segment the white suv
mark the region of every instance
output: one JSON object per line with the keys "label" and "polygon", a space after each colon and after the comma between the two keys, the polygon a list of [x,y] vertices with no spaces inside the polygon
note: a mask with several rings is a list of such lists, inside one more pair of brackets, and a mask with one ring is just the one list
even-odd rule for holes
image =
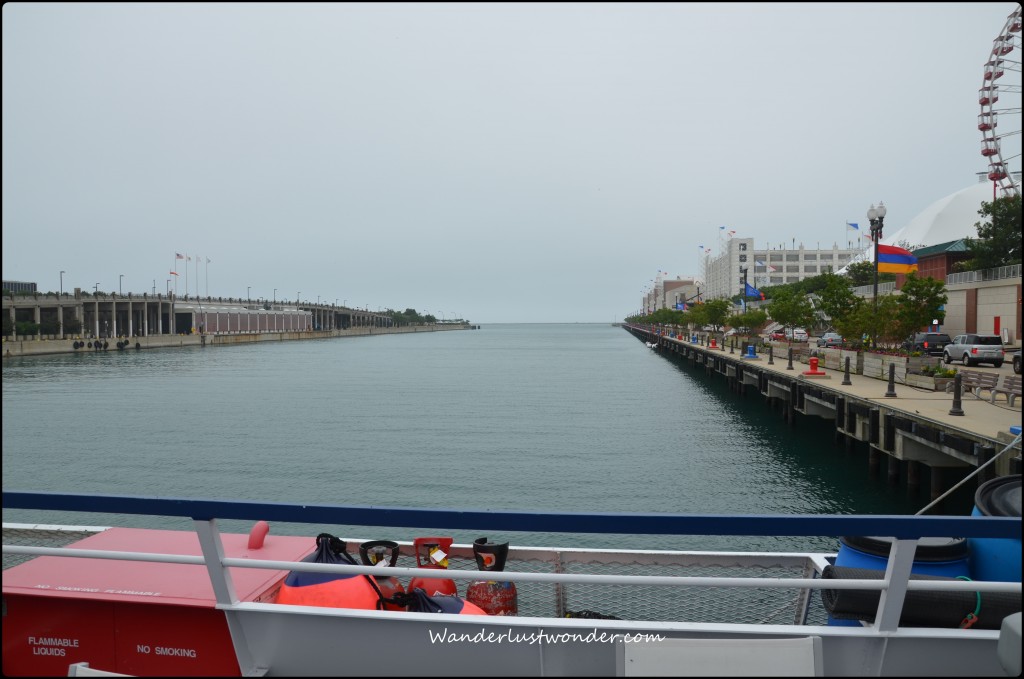
{"label": "white suv", "polygon": [[802,328],[794,328],[792,329],[786,328],[785,335],[787,339],[800,342],[808,341],[809,336],[806,330]]}
{"label": "white suv", "polygon": [[945,346],[943,350],[943,359],[946,365],[958,360],[965,366],[972,366],[981,362],[991,363],[997,368],[1002,365],[1004,358],[1002,342],[999,335],[991,334],[966,334],[956,336],[951,343]]}

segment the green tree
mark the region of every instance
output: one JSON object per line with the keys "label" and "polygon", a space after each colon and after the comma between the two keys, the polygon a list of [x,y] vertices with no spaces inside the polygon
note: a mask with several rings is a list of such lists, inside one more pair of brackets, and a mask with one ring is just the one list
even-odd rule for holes
{"label": "green tree", "polygon": [[819,299],[818,307],[828,318],[828,322],[835,327],[845,317],[856,311],[857,307],[863,303],[863,299],[853,294],[851,287],[851,279],[828,272],[817,277],[823,279],[823,284],[817,291]]}
{"label": "green tree", "polygon": [[[852,287],[858,287],[868,285],[873,285],[874,281],[875,269],[873,261],[862,261],[853,263],[847,266],[845,274],[850,280]],[[895,281],[895,274],[887,273],[879,273],[879,283],[884,282]]]}
{"label": "green tree", "polygon": [[745,312],[729,316],[726,320],[727,325],[744,331],[753,334],[759,332],[761,328],[765,325],[768,319],[768,315],[764,310],[758,309],[749,309]]}
{"label": "green tree", "polygon": [[706,325],[711,325],[714,330],[718,332],[725,323],[725,319],[729,316],[733,306],[729,299],[722,298],[712,300],[701,305],[704,309],[706,316]]}
{"label": "green tree", "polygon": [[978,235],[978,239],[966,238],[966,244],[971,256],[970,261],[961,265],[968,270],[979,270],[1022,263],[1021,246],[1022,230],[1021,195],[998,198],[990,202],[983,202],[978,214],[990,221],[975,222]]}
{"label": "green tree", "polygon": [[808,326],[812,325],[815,317],[813,306],[805,294],[791,290],[779,290],[766,309],[772,319],[788,328]]}
{"label": "green tree", "polygon": [[901,289],[901,294],[897,296],[898,310],[896,319],[900,337],[905,337],[931,324],[933,320],[944,321],[944,312],[941,308],[948,302],[944,282],[928,277],[920,278],[914,273],[910,273]]}

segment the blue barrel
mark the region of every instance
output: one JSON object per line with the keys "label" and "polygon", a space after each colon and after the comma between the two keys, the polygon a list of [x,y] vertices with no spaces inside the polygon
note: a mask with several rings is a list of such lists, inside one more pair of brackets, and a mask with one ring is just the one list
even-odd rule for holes
{"label": "blue barrel", "polygon": [[[970,577],[975,580],[990,581],[1021,582],[1022,570],[1021,539],[972,538],[968,540],[970,555]],[[998,516],[1021,517],[1021,474],[997,477],[981,485],[975,494],[975,507],[971,515],[978,516]]]}
{"label": "blue barrel", "polygon": [[[919,539],[911,572],[917,574],[950,577],[969,576],[969,551],[967,541],[962,538],[927,537]],[[885,571],[893,541],[891,537],[844,536],[840,538],[840,547],[834,566]],[[859,626],[861,622],[854,620],[833,619],[830,615],[827,624],[835,626]]]}

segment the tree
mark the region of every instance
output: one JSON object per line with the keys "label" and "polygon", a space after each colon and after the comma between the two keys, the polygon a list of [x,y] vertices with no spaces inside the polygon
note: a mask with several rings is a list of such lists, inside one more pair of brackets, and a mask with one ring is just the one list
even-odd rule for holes
{"label": "tree", "polygon": [[941,323],[945,320],[942,308],[948,300],[944,283],[929,277],[920,278],[914,273],[910,273],[901,289],[901,294],[897,297],[898,305],[897,322],[900,337],[904,337],[929,325],[936,319]]}
{"label": "tree", "polygon": [[[868,285],[873,285],[875,267],[873,261],[863,261],[853,263],[847,266],[845,274],[850,280],[853,287],[858,287]],[[895,274],[887,273],[879,273],[879,282],[887,282],[895,280]]]}
{"label": "tree", "polygon": [[765,325],[768,319],[768,315],[764,310],[758,309],[749,309],[745,312],[729,316],[726,320],[727,324],[732,327],[742,329],[748,333],[756,333]]}
{"label": "tree", "polygon": [[863,303],[863,299],[853,294],[851,287],[851,279],[828,272],[817,277],[823,279],[824,283],[818,290],[819,303],[818,307],[828,318],[828,322],[834,326],[844,317],[855,311],[858,306]]}
{"label": "tree", "polygon": [[983,202],[978,214],[989,219],[988,222],[976,222],[974,226],[977,230],[978,239],[968,238],[965,242],[971,257],[964,267],[973,270],[987,269],[1022,263],[1021,245],[1022,231],[1021,195],[998,198],[991,202]]}
{"label": "tree", "polygon": [[712,300],[701,305],[705,309],[707,324],[712,326],[716,332],[725,324],[725,319],[729,316],[732,306],[730,300],[722,298]]}
{"label": "tree", "polygon": [[814,309],[810,301],[805,294],[790,290],[779,290],[766,309],[771,318],[786,327],[800,327],[812,325],[814,320]]}

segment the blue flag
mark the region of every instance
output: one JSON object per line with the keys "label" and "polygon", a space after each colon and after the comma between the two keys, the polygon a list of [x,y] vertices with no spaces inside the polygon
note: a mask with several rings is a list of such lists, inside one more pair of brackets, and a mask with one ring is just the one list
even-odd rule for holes
{"label": "blue flag", "polygon": [[763,300],[765,299],[764,295],[757,289],[747,283],[745,286],[745,297],[752,297],[757,298]]}
{"label": "blue flag", "polygon": [[847,227],[854,230],[859,230],[859,226],[857,223],[853,223],[847,222]]}

